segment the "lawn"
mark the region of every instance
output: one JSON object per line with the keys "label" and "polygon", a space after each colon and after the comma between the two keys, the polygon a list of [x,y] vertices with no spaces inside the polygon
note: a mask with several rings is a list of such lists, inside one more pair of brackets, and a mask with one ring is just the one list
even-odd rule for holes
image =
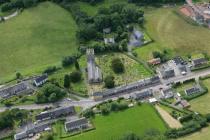
{"label": "lawn", "polygon": [[[191,106],[191,110],[196,111],[200,113],[205,114],[210,113],[210,103],[209,105],[210,99],[210,92],[208,92],[208,93],[191,101],[190,102]],[[203,80],[204,85],[209,88],[210,83],[210,79],[207,79]]]}
{"label": "lawn", "polygon": [[[97,115],[92,121],[96,128],[96,129],[82,134],[71,137],[69,137],[62,140],[108,140],[117,139],[127,132],[133,132],[139,135],[143,135],[143,134],[146,130],[153,129],[157,129],[163,132],[166,130],[166,127],[162,120],[158,115],[155,110],[151,105],[143,104],[143,105],[132,108],[121,112],[115,113],[111,113],[110,115],[106,116]],[[55,138],[58,139],[60,138]]]}
{"label": "lawn", "polygon": [[62,58],[64,56],[70,55],[77,52],[77,46],[75,32],[76,34],[77,27],[70,13],[65,10],[57,5],[50,2],[44,2],[35,7],[24,10],[21,14],[14,18],[6,22],[0,24],[0,32],[1,30],[0,39],[1,37],[0,46],[0,53],[1,51],[0,60],[1,60],[0,67],[0,83],[6,80],[14,78],[16,71],[20,72],[24,75],[29,75],[41,72],[49,65],[59,65]]}
{"label": "lawn", "polygon": [[178,9],[177,7],[175,8],[155,8],[147,7],[149,8],[145,8],[145,28],[150,37],[154,40],[154,43],[150,43],[150,44],[143,47],[135,50],[140,58],[147,60],[152,58],[152,52],[155,51],[162,51],[163,49],[167,49],[170,53],[171,56],[180,55],[187,55],[193,53],[195,53],[206,52],[210,54],[210,48],[209,46],[210,42],[209,38],[210,34],[210,30],[206,28],[199,26],[193,25],[185,21],[181,16],[177,15],[174,11]]}

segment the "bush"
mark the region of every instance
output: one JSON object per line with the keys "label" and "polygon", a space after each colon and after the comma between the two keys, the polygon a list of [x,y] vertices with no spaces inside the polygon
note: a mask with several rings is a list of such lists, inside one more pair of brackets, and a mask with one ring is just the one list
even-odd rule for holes
{"label": "bush", "polygon": [[102,106],[101,109],[102,116],[103,115],[108,115],[110,111],[109,110],[106,106]]}
{"label": "bush", "polygon": [[56,66],[49,66],[51,67],[47,67],[43,72],[43,73],[50,74],[56,71],[57,70]]}
{"label": "bush", "polygon": [[75,62],[76,58],[75,56],[66,56],[68,57],[64,57],[62,61],[62,66],[65,67],[66,67],[73,64]]}
{"label": "bush", "polygon": [[85,109],[87,110],[83,111],[82,116],[83,116],[87,118],[94,117],[95,114],[94,113],[92,109]]}
{"label": "bush", "polygon": [[80,81],[82,78],[82,73],[79,71],[75,71],[70,74],[70,78],[71,82],[75,83]]}
{"label": "bush", "polygon": [[110,75],[106,77],[104,81],[105,83],[105,87],[108,88],[113,88],[115,85],[114,77]]}
{"label": "bush", "polygon": [[120,59],[118,58],[114,58],[112,61],[112,62],[111,66],[114,72],[117,73],[123,73],[125,69],[124,66],[124,65]]}
{"label": "bush", "polygon": [[65,75],[64,78],[64,86],[65,88],[69,88],[70,86],[70,80],[71,82],[70,77],[69,75]]}

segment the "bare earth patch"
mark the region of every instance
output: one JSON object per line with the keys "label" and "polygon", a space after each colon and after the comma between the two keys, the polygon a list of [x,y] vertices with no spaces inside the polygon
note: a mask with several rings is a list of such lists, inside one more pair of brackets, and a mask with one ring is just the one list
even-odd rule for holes
{"label": "bare earth patch", "polygon": [[155,107],[161,116],[167,124],[168,124],[170,128],[181,128],[182,126],[180,122],[172,117],[169,113],[157,105]]}

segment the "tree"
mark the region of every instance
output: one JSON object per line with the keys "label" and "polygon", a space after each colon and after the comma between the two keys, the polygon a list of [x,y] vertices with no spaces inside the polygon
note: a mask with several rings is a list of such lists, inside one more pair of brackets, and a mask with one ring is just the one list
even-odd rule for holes
{"label": "tree", "polygon": [[109,75],[105,78],[104,83],[105,81],[105,87],[109,88],[113,88],[115,85],[114,77],[110,75]]}
{"label": "tree", "polygon": [[64,86],[65,88],[69,88],[70,86],[70,80],[71,82],[70,77],[67,73],[64,77]]}
{"label": "tree", "polygon": [[85,109],[87,110],[83,111],[82,115],[87,118],[93,117],[95,115],[92,109]]}
{"label": "tree", "polygon": [[19,72],[17,72],[16,75],[16,79],[21,79],[22,77],[21,73]]}
{"label": "tree", "polygon": [[114,58],[112,61],[112,62],[111,66],[114,72],[117,73],[123,73],[125,68],[124,67],[123,63],[122,62],[119,58]]}
{"label": "tree", "polygon": [[65,96],[66,94],[67,93],[63,91],[63,90],[56,86],[52,84],[46,84],[45,86],[44,84],[44,88],[43,86],[40,92],[39,91],[36,97],[36,102],[39,103],[55,102],[59,100]]}
{"label": "tree", "polygon": [[77,60],[75,60],[75,68],[78,70],[80,70],[80,68],[79,64]]}
{"label": "tree", "polygon": [[75,71],[70,74],[70,78],[71,82],[75,83],[80,81],[82,78],[82,73],[79,71]]}
{"label": "tree", "polygon": [[76,58],[75,56],[66,56],[68,57],[64,57],[62,61],[62,66],[65,67],[66,67],[73,64],[75,62]]}

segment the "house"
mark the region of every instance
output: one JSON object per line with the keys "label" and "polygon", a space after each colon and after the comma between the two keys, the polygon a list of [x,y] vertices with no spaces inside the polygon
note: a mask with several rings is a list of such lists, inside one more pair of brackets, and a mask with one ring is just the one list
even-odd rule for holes
{"label": "house", "polygon": [[37,85],[37,87],[42,85],[47,81],[48,77],[48,75],[47,74],[43,74],[43,75],[38,77],[34,79],[34,83],[36,87]]}
{"label": "house", "polygon": [[146,90],[141,92],[137,91],[139,92],[134,92],[131,96],[132,99],[138,100],[142,100],[153,96],[153,93],[151,89],[148,89],[150,90]]}
{"label": "house", "polygon": [[85,129],[89,127],[89,123],[87,119],[83,117],[84,118],[80,118],[66,122],[65,123],[65,129],[67,132],[71,132],[77,130],[81,130]]}
{"label": "house", "polygon": [[193,86],[195,87],[192,87],[188,89],[185,90],[185,94],[189,96],[191,95],[198,94],[202,91],[201,90],[198,86]]}
{"label": "house", "polygon": [[171,78],[175,76],[175,72],[174,69],[173,69],[169,67],[167,68],[165,67],[159,72],[162,78],[165,79]]}
{"label": "house", "polygon": [[87,67],[88,77],[88,81],[90,84],[94,83],[98,83],[102,82],[102,73],[99,67],[97,66],[96,66],[94,53],[94,49],[87,49],[86,53],[87,55]]}
{"label": "house", "polygon": [[193,59],[192,61],[192,65],[195,67],[200,67],[200,66],[208,64],[208,60],[205,58],[196,58],[198,59]]}
{"label": "house", "polygon": [[58,118],[64,116],[71,115],[75,115],[76,112],[74,106],[69,106],[67,107],[63,107],[57,108],[53,110],[42,112],[38,115],[36,116],[36,120],[45,120]]}
{"label": "house", "polygon": [[134,30],[130,37],[129,45],[132,46],[137,47],[142,45],[143,44],[142,40],[143,42],[144,37],[143,33],[135,29]]}
{"label": "house", "polygon": [[153,86],[160,83],[160,78],[158,76],[154,76],[154,77],[149,78],[137,81],[138,82],[134,82],[127,85],[120,86],[115,88],[109,89],[103,91],[95,92],[92,94],[94,100],[101,100],[101,99],[116,95],[122,94],[125,93],[131,93],[138,90],[141,90],[152,87]]}
{"label": "house", "polygon": [[114,44],[115,43],[115,39],[113,38],[104,38],[104,41],[105,45],[110,44]]}
{"label": "house", "polygon": [[9,98],[13,96],[18,95],[25,93],[32,93],[33,91],[26,83],[22,82],[20,83],[19,83],[15,85],[10,86],[1,88],[0,91],[0,97],[3,98]]}
{"label": "house", "polygon": [[157,65],[161,63],[161,59],[159,58],[155,58],[150,60],[147,62],[151,65]]}
{"label": "house", "polygon": [[166,99],[175,97],[174,96],[174,93],[172,89],[170,88],[166,88],[168,89],[164,89],[161,91],[162,97],[162,98]]}
{"label": "house", "polygon": [[27,139],[34,136],[35,134],[45,131],[50,130],[50,123],[44,123],[42,124],[34,125],[21,132],[14,135],[14,139],[16,140],[20,140]]}
{"label": "house", "polygon": [[190,107],[189,101],[188,103],[186,100],[182,100],[181,99],[180,104],[183,108],[187,108]]}

